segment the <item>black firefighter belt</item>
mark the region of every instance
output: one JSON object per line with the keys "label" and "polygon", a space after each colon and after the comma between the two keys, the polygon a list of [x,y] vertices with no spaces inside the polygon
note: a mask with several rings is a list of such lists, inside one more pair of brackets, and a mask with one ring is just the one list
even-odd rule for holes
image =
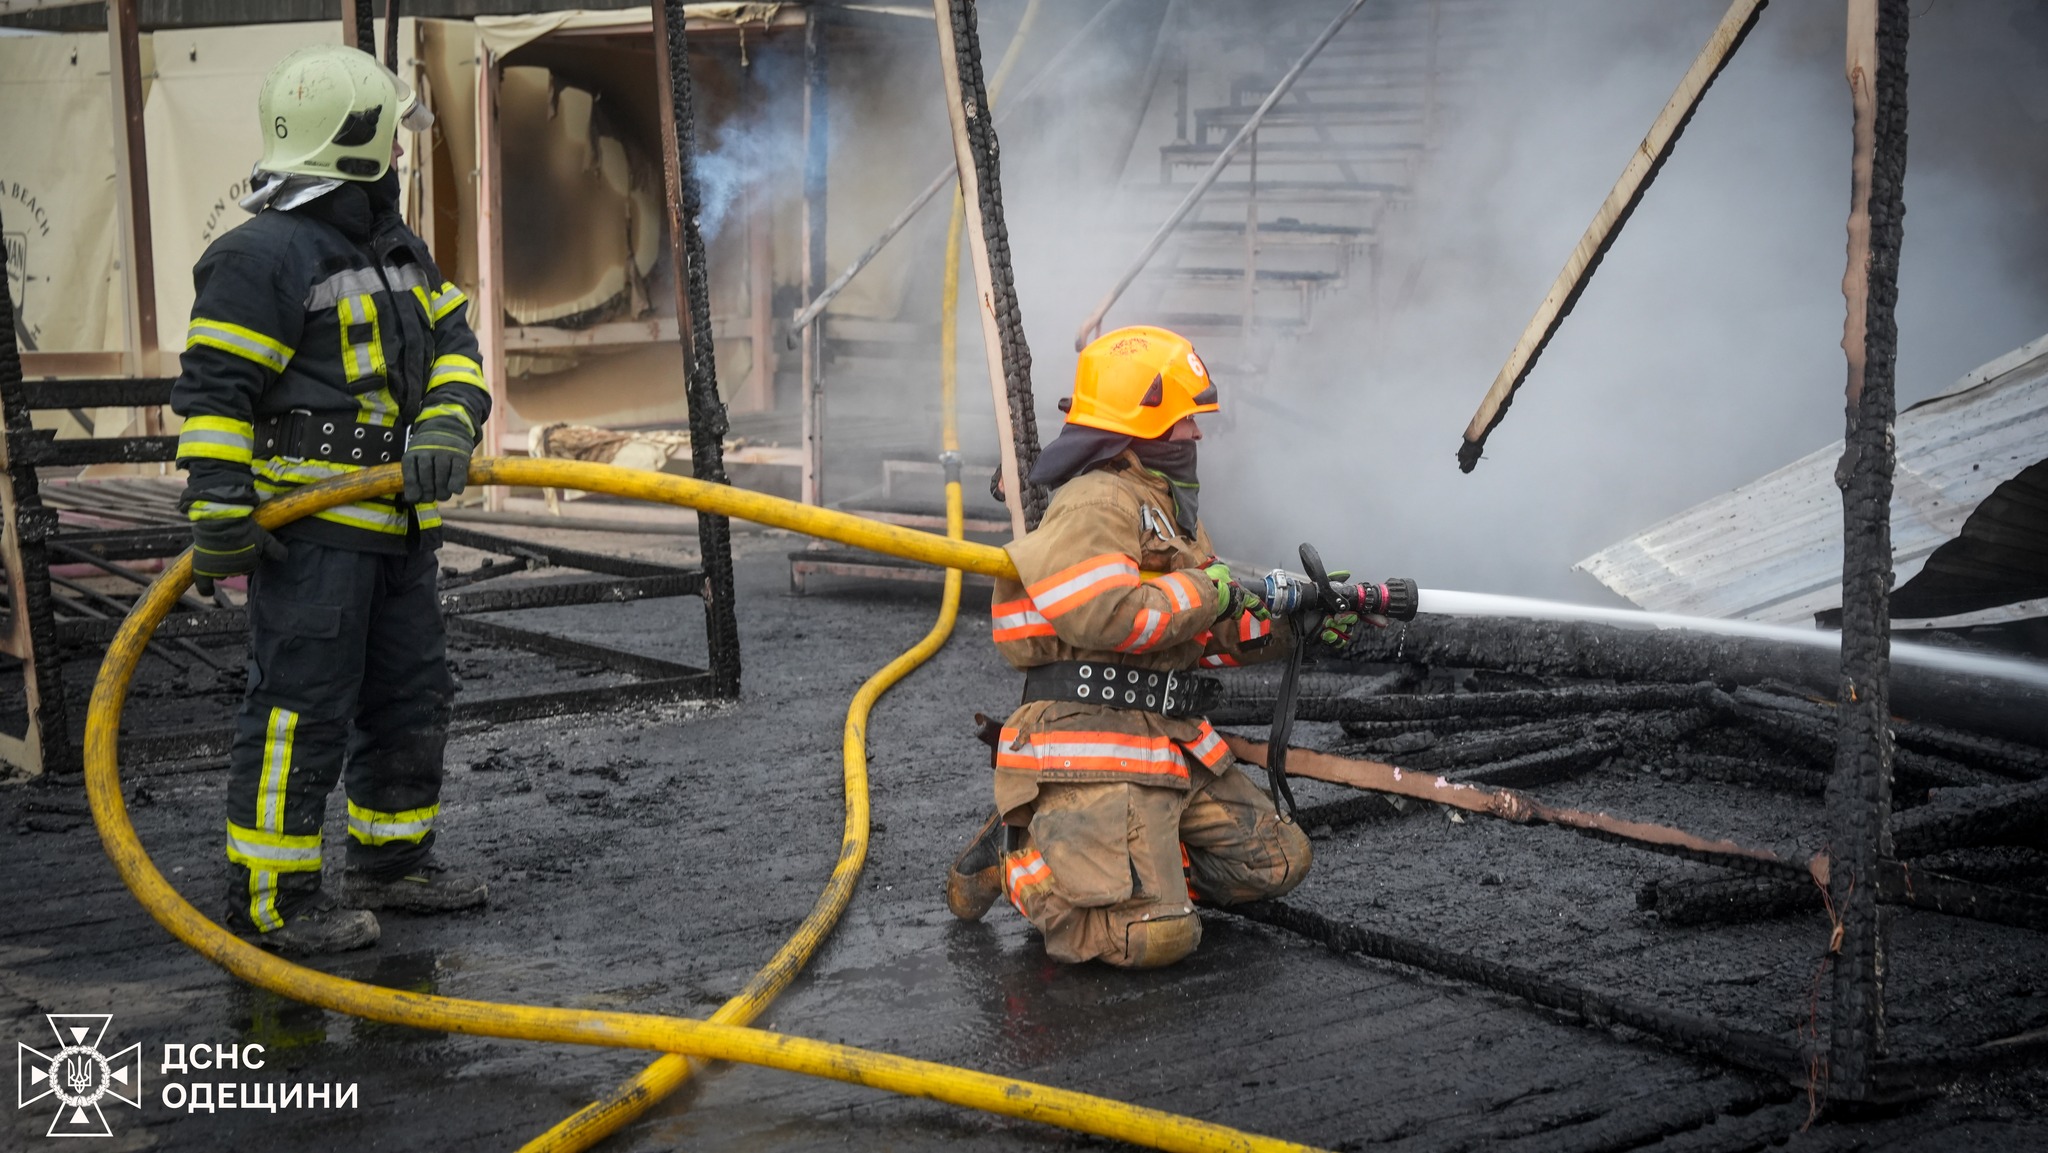
{"label": "black firefighter belt", "polygon": [[355,411],[324,412],[296,409],[284,414],[259,417],[254,423],[255,456],[259,458],[281,457],[368,466],[390,463],[400,458],[405,448],[401,429],[393,425],[360,422]]}
{"label": "black firefighter belt", "polygon": [[1023,703],[1042,701],[1072,701],[1157,713],[1176,718],[1197,717],[1209,710],[1221,696],[1221,683],[1216,678],[1189,673],[1140,668],[1106,661],[1064,661],[1027,669]]}

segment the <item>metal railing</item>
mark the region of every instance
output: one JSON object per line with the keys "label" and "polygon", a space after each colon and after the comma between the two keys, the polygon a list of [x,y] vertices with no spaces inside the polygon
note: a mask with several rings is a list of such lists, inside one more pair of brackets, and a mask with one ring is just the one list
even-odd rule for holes
{"label": "metal railing", "polygon": [[1243,146],[1254,137],[1264,118],[1286,95],[1305,70],[1367,0],[1350,0],[1346,7],[1324,30],[1274,87],[1166,220],[1081,327],[1074,343],[1077,352],[1099,334],[1105,316],[1229,165]]}
{"label": "metal railing", "polygon": [[[929,203],[957,179],[957,164],[949,163],[877,236],[873,242],[811,301],[793,315],[788,335],[789,346],[794,348],[800,335],[909,223]],[[1125,0],[1108,0],[1027,84],[996,113],[994,122],[998,127],[1015,111],[1039,93],[1074,53],[1089,40],[1102,23]]]}

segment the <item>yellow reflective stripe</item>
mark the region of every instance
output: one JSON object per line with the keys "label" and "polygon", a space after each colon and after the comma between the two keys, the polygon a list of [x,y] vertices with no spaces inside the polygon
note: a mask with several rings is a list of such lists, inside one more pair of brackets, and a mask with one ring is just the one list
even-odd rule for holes
{"label": "yellow reflective stripe", "polygon": [[[363,466],[316,461],[291,461],[267,457],[253,462],[254,486],[262,500],[292,492],[303,485],[358,471]],[[364,501],[316,512],[313,518],[362,530],[401,536],[409,531],[409,518],[406,511],[391,503]],[[439,527],[438,516],[432,526],[422,523],[420,527]]]}
{"label": "yellow reflective stripe", "polygon": [[428,308],[430,319],[437,324],[450,313],[467,302],[468,298],[451,282],[444,282],[443,286],[433,298]]}
{"label": "yellow reflective stripe", "polygon": [[464,354],[444,354],[436,359],[431,371],[428,391],[445,384],[454,383],[469,383],[481,389],[485,386],[479,363]]}
{"label": "yellow reflective stripe", "polygon": [[248,505],[232,503],[196,500],[189,506],[188,515],[189,520],[220,520],[244,518],[252,514],[253,508]]}
{"label": "yellow reflective stripe", "polygon": [[298,836],[266,832],[241,826],[229,821],[227,825],[227,855],[231,861],[251,868],[281,872],[317,871],[321,868],[322,838],[320,833]]}
{"label": "yellow reflective stripe", "polygon": [[440,527],[443,522],[438,513],[438,505],[432,502],[422,502],[414,506],[414,514],[418,527],[423,531]]}
{"label": "yellow reflective stripe", "polygon": [[390,427],[395,426],[399,405],[387,386],[360,395],[358,419],[362,423]]}
{"label": "yellow reflective stripe", "polygon": [[473,438],[475,434],[474,421],[465,407],[458,404],[449,403],[431,406],[423,409],[415,422],[416,425],[421,422],[434,417],[449,416],[458,417]]}
{"label": "yellow reflective stripe", "polygon": [[362,504],[343,505],[314,515],[318,519],[365,530],[403,536],[408,530],[408,518],[405,512],[393,509],[382,509]]}
{"label": "yellow reflective stripe", "polygon": [[275,907],[277,872],[253,868],[249,872],[249,888],[251,897],[249,909],[250,919],[259,931],[268,932],[282,927],[283,919]]}
{"label": "yellow reflective stripe", "polygon": [[261,761],[262,770],[256,804],[256,830],[282,834],[285,793],[289,775],[298,713],[273,707],[267,719]]}
{"label": "yellow reflective stripe", "polygon": [[[392,506],[361,502],[313,513],[313,518],[361,530],[401,536],[408,532],[407,513]],[[281,495],[295,490],[299,484],[278,484],[258,478],[255,483],[256,490],[265,498]],[[440,521],[436,518],[435,524],[420,527],[438,527]]]}
{"label": "yellow reflective stripe", "polygon": [[200,415],[187,418],[180,433],[177,454],[179,459],[196,458],[218,459],[235,463],[247,463],[252,459],[254,429],[251,423],[226,417]]}
{"label": "yellow reflective stripe", "polygon": [[214,348],[237,356],[281,373],[294,355],[293,349],[253,329],[223,321],[194,317],[188,329],[187,350],[203,347]]}
{"label": "yellow reflective stripe", "polygon": [[[337,306],[342,357],[345,376],[351,382],[369,377],[385,376],[387,367],[383,352],[376,304],[373,295],[362,294],[343,298]],[[359,345],[350,339],[352,329],[359,324],[369,325],[368,339]]]}
{"label": "yellow reflective stripe", "polygon": [[359,471],[361,466],[343,463],[282,458],[262,458],[252,462],[252,471],[256,477],[284,484],[307,484]]}
{"label": "yellow reflective stripe", "polygon": [[425,807],[394,813],[383,812],[367,809],[350,800],[347,805],[349,834],[357,842],[368,845],[379,845],[398,842],[418,842],[432,830],[439,808],[438,802]]}

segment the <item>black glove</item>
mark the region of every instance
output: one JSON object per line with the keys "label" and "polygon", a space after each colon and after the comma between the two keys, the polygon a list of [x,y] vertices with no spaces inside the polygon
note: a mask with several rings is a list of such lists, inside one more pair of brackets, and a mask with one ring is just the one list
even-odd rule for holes
{"label": "black glove", "polygon": [[465,417],[452,414],[425,415],[413,425],[401,463],[404,481],[403,498],[407,503],[442,502],[465,490],[470,457],[475,447],[475,437]]}
{"label": "black glove", "polygon": [[284,561],[289,555],[285,545],[255,521],[248,507],[202,503],[193,510],[193,586],[203,597],[213,597],[215,581],[254,572],[261,560]]}

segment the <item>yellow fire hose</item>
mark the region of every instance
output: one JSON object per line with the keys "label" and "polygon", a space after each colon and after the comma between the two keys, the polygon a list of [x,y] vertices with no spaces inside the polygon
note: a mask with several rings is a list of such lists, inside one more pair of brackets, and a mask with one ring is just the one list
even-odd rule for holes
{"label": "yellow fire hose", "polygon": [[[746,985],[708,1018],[720,1024],[748,1025],[787,987],[836,924],[851,899],[864,864],[870,828],[865,734],[869,716],[877,699],[942,648],[954,629],[962,584],[961,571],[948,568],[937,622],[926,636],[864,682],[849,705],[844,731],[843,774],[845,809],[841,853],[826,886],[798,930]],[[668,1053],[619,1086],[523,1146],[520,1153],[579,1153],[623,1127],[681,1087],[694,1072],[691,1060]],[[949,460],[958,460],[955,347],[961,202],[956,187],[944,285],[941,347],[942,447]],[[1001,89],[1037,16],[1042,0],[1030,1],[990,86],[991,98]],[[964,537],[963,501],[958,479],[946,483],[947,537],[957,542]]]}
{"label": "yellow fire hose", "polygon": [[[243,941],[206,918],[173,888],[149,858],[130,821],[120,787],[117,753],[120,713],[148,638],[190,583],[189,553],[170,566],[147,590],[110,645],[92,694],[85,735],[86,786],[104,848],[127,886],[154,919],[195,951],[252,985],[332,1011],[414,1028],[494,1037],[641,1049],[766,1066],[920,1097],[1168,1150],[1305,1150],[1308,1146],[1262,1137],[1181,1116],[1024,1081],[720,1022],[654,1015],[505,1004],[391,990],[330,975],[290,962]],[[693,479],[584,462],[485,458],[471,462],[472,483],[582,489],[700,509],[938,565],[995,576],[1014,575],[1004,551]],[[307,487],[260,507],[256,519],[270,528],[323,509],[396,492],[402,483],[397,465],[386,465]],[[850,715],[846,733],[850,777],[865,725]],[[848,827],[867,828],[864,789],[858,807],[849,803]],[[860,690],[869,705],[880,694],[883,671]]]}
{"label": "yellow fire hose", "polygon": [[[864,864],[869,827],[866,727],[875,702],[944,646],[954,630],[963,582],[959,568],[946,569],[939,616],[926,636],[866,680],[850,702],[843,731],[843,756],[846,809],[841,856],[811,913],[796,933],[742,991],[711,1016],[711,1021],[747,1025],[790,982],[846,908]],[[692,1074],[691,1060],[669,1053],[599,1102],[579,1112],[523,1148],[521,1153],[577,1153],[612,1133],[678,1088]],[[941,336],[942,449],[949,461],[958,454],[956,336],[959,248],[963,208],[956,188],[946,253]],[[957,477],[945,483],[947,539],[964,540],[963,494]],[[992,83],[991,93],[1000,89],[1042,1],[1030,0],[1018,31]]]}

